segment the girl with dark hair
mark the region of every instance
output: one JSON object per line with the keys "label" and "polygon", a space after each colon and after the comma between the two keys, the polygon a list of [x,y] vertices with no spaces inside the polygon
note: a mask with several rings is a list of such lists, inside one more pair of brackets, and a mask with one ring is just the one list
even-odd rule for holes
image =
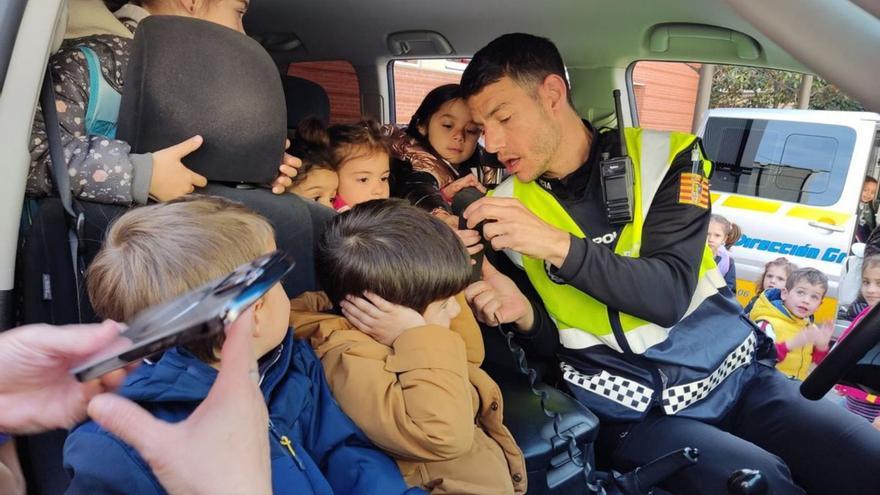
{"label": "girl with dark hair", "polygon": [[471,113],[464,101],[459,84],[447,84],[436,88],[428,93],[412,117],[405,131],[390,130],[391,148],[394,159],[392,165],[392,196],[405,198],[413,204],[429,211],[448,213],[450,200],[463,188],[472,187],[485,191],[484,185],[496,183],[497,169],[484,165],[480,159],[484,155],[477,144],[482,130],[472,120]]}
{"label": "girl with dark hair", "polygon": [[334,155],[330,142],[330,137],[322,121],[316,118],[308,118],[299,123],[292,139],[293,143],[292,150],[295,156],[302,160],[302,164],[288,191],[309,200],[317,202],[333,209],[339,183]]}

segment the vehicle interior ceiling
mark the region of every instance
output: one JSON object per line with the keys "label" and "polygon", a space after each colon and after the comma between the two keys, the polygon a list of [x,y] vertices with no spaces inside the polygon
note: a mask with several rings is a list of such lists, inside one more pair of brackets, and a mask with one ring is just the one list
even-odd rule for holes
{"label": "vehicle interior ceiling", "polygon": [[[741,17],[725,0],[671,0],[657,3],[638,0],[553,0],[546,2],[510,2],[503,0],[447,0],[443,2],[401,2],[393,0],[372,0],[366,9],[363,3],[352,0],[329,2],[292,2],[288,0],[264,0],[252,4],[245,21],[247,32],[265,44],[281,68],[294,61],[349,60],[357,71],[362,97],[362,109],[366,115],[388,122],[389,116],[388,64],[396,58],[467,58],[496,36],[509,32],[527,32],[548,37],[557,44],[566,62],[573,89],[573,100],[581,115],[603,125],[613,123],[612,89],[627,89],[628,67],[637,60],[664,60],[706,62],[766,67],[802,72],[812,72]],[[410,54],[394,56],[389,38],[393,33],[413,32],[412,37],[415,41],[427,31],[434,31],[448,41],[453,52],[444,54],[442,44],[417,42],[410,44]],[[624,95],[625,114],[628,102]]]}

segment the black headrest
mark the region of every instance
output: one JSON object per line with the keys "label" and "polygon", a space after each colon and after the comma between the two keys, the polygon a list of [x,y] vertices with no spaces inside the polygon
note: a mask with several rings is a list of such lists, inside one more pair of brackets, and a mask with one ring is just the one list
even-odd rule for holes
{"label": "black headrest", "polygon": [[211,22],[179,16],[149,16],[140,23],[133,42],[119,114],[117,137],[129,143],[134,153],[153,152],[178,143],[197,134],[205,138],[202,147],[182,160],[189,168],[213,181],[269,184],[277,175],[286,135],[286,117],[281,77],[271,57],[257,42],[243,34]]}
{"label": "black headrest", "polygon": [[286,100],[287,120],[289,128],[295,128],[299,122],[308,117],[316,117],[328,125],[330,117],[330,107],[329,98],[323,87],[316,83],[299,77],[289,75],[283,78],[283,88]]}

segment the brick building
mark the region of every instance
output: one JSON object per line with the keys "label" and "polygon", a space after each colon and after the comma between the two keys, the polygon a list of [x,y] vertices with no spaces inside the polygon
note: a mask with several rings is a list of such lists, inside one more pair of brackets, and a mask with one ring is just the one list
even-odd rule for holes
{"label": "brick building", "polygon": [[[646,128],[683,131],[690,132],[691,128],[699,78],[699,64],[643,61],[637,63],[632,76],[640,124]],[[423,60],[410,62],[396,62],[394,66],[394,86],[396,110],[396,123],[407,123],[426,93],[439,85],[458,82],[465,65],[462,60]],[[331,106],[331,122],[355,122],[360,116],[360,104],[358,83],[354,68],[346,61],[306,62],[291,64],[288,74],[311,80],[321,85],[327,90]]]}

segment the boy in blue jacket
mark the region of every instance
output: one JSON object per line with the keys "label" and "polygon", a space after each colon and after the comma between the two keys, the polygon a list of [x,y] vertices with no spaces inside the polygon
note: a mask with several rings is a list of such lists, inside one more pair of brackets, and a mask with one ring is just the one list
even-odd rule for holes
{"label": "boy in blue jacket", "polygon": [[[254,350],[259,363],[259,379],[268,410],[273,493],[307,494],[356,493],[404,494],[408,490],[395,463],[373,445],[338,407],[327,386],[321,364],[307,343],[293,339],[288,327],[289,300],[279,282],[254,305]],[[219,198],[190,196],[175,201],[138,208],[122,216],[109,230],[104,246],[89,268],[87,279],[89,295],[98,315],[124,322],[140,311],[226,274],[238,266],[275,249],[274,232],[266,220],[237,203]],[[226,334],[222,334],[167,351],[156,364],[145,363],[133,372],[119,393],[141,405],[158,418],[173,422],[184,420],[207,395],[221,365],[218,354]],[[145,461],[130,447],[91,421],[78,426],[68,437],[64,451],[64,464],[72,479],[68,493],[165,493]]]}

